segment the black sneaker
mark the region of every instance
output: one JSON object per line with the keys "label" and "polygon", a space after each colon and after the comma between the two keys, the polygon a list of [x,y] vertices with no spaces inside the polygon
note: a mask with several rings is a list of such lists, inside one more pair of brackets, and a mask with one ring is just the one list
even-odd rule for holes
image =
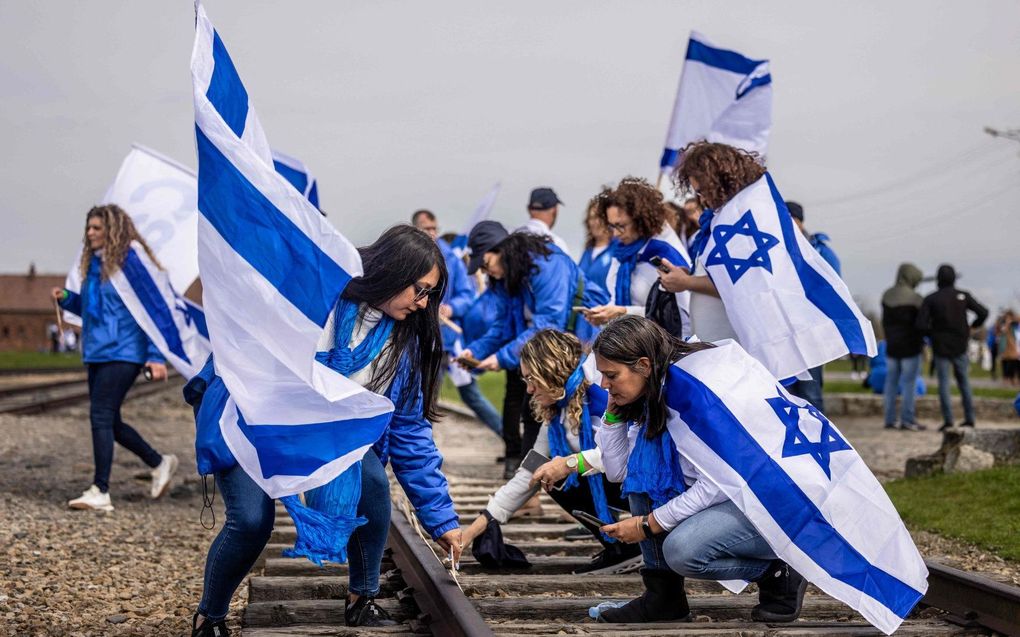
{"label": "black sneaker", "polygon": [[191,637],[229,637],[229,631],[224,620],[213,622],[205,620],[201,626],[197,627],[198,612],[193,617]]}
{"label": "black sneaker", "polygon": [[359,626],[370,627],[391,626],[397,624],[386,611],[377,605],[374,598],[362,596],[352,605],[349,600],[345,600],[345,622],[347,626]]}
{"label": "black sneaker", "polygon": [[884,429],[892,430],[896,430],[898,426],[894,423],[887,423],[884,425]]}
{"label": "black sneaker", "polygon": [[585,573],[606,575],[627,573],[639,570],[643,564],[643,558],[638,544],[624,544],[618,548],[604,549],[593,557],[589,563],[574,570],[574,574],[580,574]]}
{"label": "black sneaker", "polygon": [[944,432],[954,427],[952,423],[945,423],[939,427],[938,431],[940,432]]}
{"label": "black sneaker", "polygon": [[972,421],[965,421],[960,424],[960,427],[966,427],[973,428],[976,424]]}

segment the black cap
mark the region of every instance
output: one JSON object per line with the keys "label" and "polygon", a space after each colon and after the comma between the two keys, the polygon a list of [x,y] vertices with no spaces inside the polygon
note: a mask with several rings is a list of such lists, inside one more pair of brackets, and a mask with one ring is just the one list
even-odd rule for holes
{"label": "black cap", "polygon": [[473,227],[468,236],[468,246],[471,255],[468,264],[468,273],[473,274],[481,267],[485,253],[489,251],[507,238],[509,234],[502,224],[495,221],[487,220],[479,223]]}
{"label": "black cap", "polygon": [[549,209],[559,204],[563,203],[556,194],[553,189],[546,187],[540,187],[533,190],[530,195],[528,209],[541,210]]}
{"label": "black cap", "polygon": [[785,203],[788,209],[791,216],[796,219],[802,222],[804,221],[804,216],[803,207],[798,203],[794,201],[786,201]]}

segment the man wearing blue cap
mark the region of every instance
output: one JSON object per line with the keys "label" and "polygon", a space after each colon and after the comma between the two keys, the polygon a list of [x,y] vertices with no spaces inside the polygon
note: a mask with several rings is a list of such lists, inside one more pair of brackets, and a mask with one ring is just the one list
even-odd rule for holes
{"label": "man wearing blue cap", "polygon": [[551,231],[557,219],[558,207],[562,203],[553,189],[546,187],[539,187],[531,191],[527,209],[530,216],[528,222],[516,229],[515,232],[526,232],[537,235],[549,237],[558,248],[573,258],[566,241]]}

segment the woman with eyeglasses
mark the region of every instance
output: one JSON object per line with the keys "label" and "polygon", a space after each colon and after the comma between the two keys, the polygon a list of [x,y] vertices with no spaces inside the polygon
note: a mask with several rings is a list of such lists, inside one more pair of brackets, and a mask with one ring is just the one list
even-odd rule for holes
{"label": "woman with eyeglasses", "polygon": [[[533,450],[551,459],[533,472],[522,467],[491,496],[484,510],[465,531],[463,539],[467,545],[486,530],[491,520],[505,524],[513,513],[539,492],[540,485],[545,487],[551,498],[567,512],[581,510],[603,521],[613,520],[610,508],[626,509],[626,502],[620,495],[620,486],[604,480],[601,454],[594,441],[593,421],[597,423],[606,403],[605,392],[587,380],[581,367],[583,355],[580,341],[574,335],[544,328],[524,345],[520,354],[520,368],[530,397],[530,406],[536,419],[542,423]],[[604,548],[587,564],[577,569],[575,573],[594,572],[615,573],[638,567],[639,546],[617,542],[600,533],[597,527],[585,526]]]}
{"label": "woman with eyeglasses", "polygon": [[[522,456],[533,446],[540,424],[530,416],[524,384],[518,369],[520,348],[538,331],[547,328],[570,332],[575,331],[579,314],[574,308],[592,306],[604,301],[606,294],[601,288],[588,281],[578,266],[546,237],[523,232],[509,233],[497,221],[483,221],[472,229],[467,242],[471,253],[468,269],[470,274],[482,269],[488,276],[494,292],[504,296],[507,309],[502,320],[493,323],[485,335],[467,344],[458,360],[479,362],[476,368],[485,371],[507,370],[503,415],[503,436],[506,449],[504,473],[507,478],[513,477]],[[519,425],[524,416],[524,435],[522,440]]]}
{"label": "woman with eyeglasses", "polygon": [[[353,532],[347,545],[349,584],[345,607],[345,623],[349,626],[384,626],[394,624],[387,612],[376,604],[382,556],[387,539],[391,511],[387,462],[408,496],[428,534],[457,560],[462,548],[460,525],[441,469],[442,459],[432,437],[431,420],[435,418],[441,366],[445,361],[439,327],[438,307],[447,276],[443,257],[435,242],[426,234],[410,226],[398,226],[386,231],[375,243],[359,249],[365,274],[351,280],[338,300],[325,329],[318,360],[370,390],[389,397],[396,407],[388,428],[361,461],[360,494],[356,513],[368,521]],[[192,636],[219,637],[228,634],[225,621],[231,597],[265,547],[274,526],[275,502],[236,464],[215,474],[216,483],[224,497],[227,520],[209,550],[205,572],[204,592],[193,622]],[[201,374],[190,382],[185,393],[198,412],[202,394],[223,381],[214,376],[211,359]],[[338,496],[335,487],[345,474],[333,481],[306,494],[306,502],[311,508]]]}
{"label": "woman with eyeglasses", "polygon": [[607,304],[593,308],[584,314],[588,321],[597,326],[604,325],[613,319],[627,314],[641,316],[651,313],[650,317],[678,336],[690,335],[688,314],[689,294],[685,292],[678,293],[671,299],[665,296],[660,299],[657,291],[659,267],[687,267],[689,263],[685,247],[667,221],[661,193],[645,180],[628,176],[615,189],[607,187],[596,197],[597,214],[613,234],[612,261],[608,270],[606,287],[611,298]]}

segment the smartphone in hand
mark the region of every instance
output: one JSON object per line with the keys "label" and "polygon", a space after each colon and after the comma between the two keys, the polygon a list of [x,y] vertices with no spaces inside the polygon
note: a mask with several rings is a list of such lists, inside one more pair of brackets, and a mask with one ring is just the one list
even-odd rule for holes
{"label": "smartphone in hand", "polygon": [[571,515],[581,521],[599,528],[612,523],[600,520],[600,519],[584,511],[578,510],[572,510]]}
{"label": "smartphone in hand", "polygon": [[667,273],[671,271],[669,267],[664,264],[660,256],[653,256],[649,258],[649,262],[653,267],[657,268],[660,272]]}
{"label": "smartphone in hand", "polygon": [[530,449],[521,464],[521,467],[532,473],[545,464],[551,459],[533,449]]}
{"label": "smartphone in hand", "polygon": [[463,354],[455,358],[458,362],[471,369],[475,369],[480,366],[481,362],[473,357],[469,356],[464,356]]}

